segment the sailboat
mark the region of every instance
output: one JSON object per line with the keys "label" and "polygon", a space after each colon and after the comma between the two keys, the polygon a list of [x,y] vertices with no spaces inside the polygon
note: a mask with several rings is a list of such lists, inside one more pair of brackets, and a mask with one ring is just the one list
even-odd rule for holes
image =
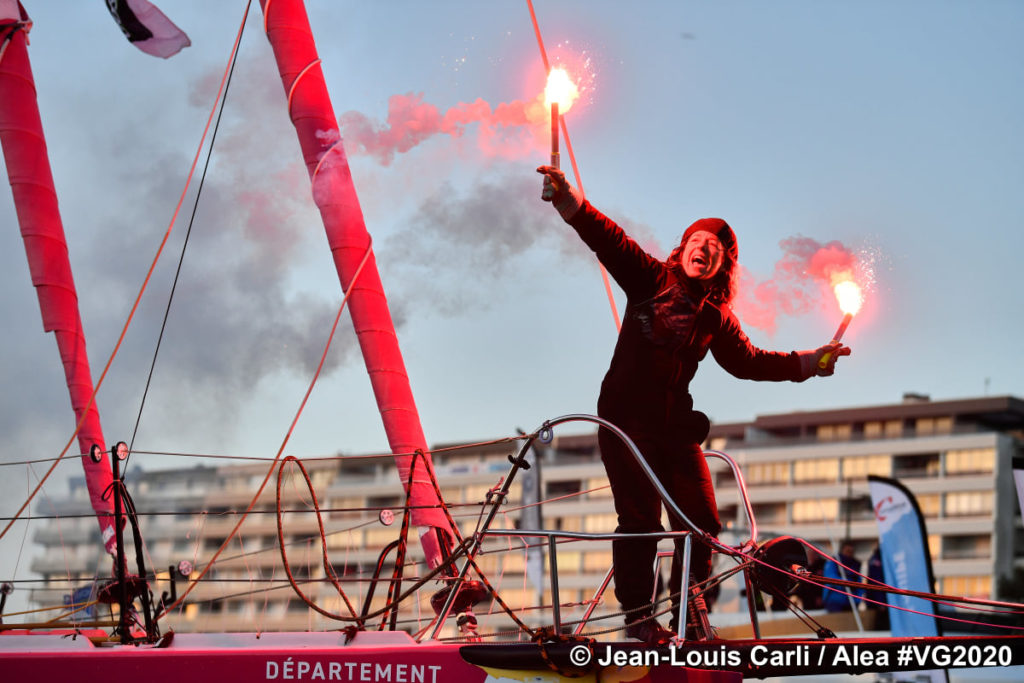
{"label": "sailboat", "polygon": [[[264,26],[274,52],[311,185],[379,407],[405,500],[402,529],[396,532],[394,568],[384,614],[391,628],[368,628],[371,616],[351,605],[325,553],[324,568],[346,604],[338,630],[324,632],[178,633],[160,628],[160,620],[181,603],[214,565],[215,556],[199,572],[180,570],[190,578],[186,591],[157,600],[153,567],[146,567],[134,500],[120,469],[130,445],[104,441],[81,323],[32,84],[25,37],[30,23],[24,14],[5,25],[0,84],[3,99],[0,132],[46,330],[56,332],[77,422],[73,442],[77,442],[103,542],[112,557],[113,572],[100,589],[103,601],[117,607],[117,618],[107,629],[82,626],[72,619],[38,628],[6,624],[0,636],[0,668],[6,680],[107,680],[141,673],[152,681],[179,680],[381,681],[433,683],[440,681],[737,681],[745,677],[917,670],[937,663],[932,653],[955,644],[942,638],[835,639],[822,632],[812,637],[774,639],[761,637],[754,603],[757,593],[787,594],[809,577],[803,567],[805,549],[793,538],[761,542],[740,469],[725,453],[707,452],[732,467],[749,519],[750,537],[733,546],[706,536],[674,505],[627,436],[614,425],[591,415],[573,414],[551,418],[523,438],[500,485],[489,491],[474,533],[463,535],[446,510],[417,413],[379,274],[304,8],[300,0],[263,0]],[[518,476],[530,468],[527,452],[565,424],[583,422],[612,431],[629,446],[670,509],[688,524],[689,532],[663,532],[665,539],[682,533],[686,543],[709,543],[721,555],[734,559],[746,582],[753,638],[723,641],[704,623],[697,623],[697,637],[657,646],[591,636],[586,629],[589,612],[572,628],[561,619],[556,544],[565,540],[609,541],[616,535],[542,529],[497,530],[493,524]],[[552,606],[542,627],[520,623],[521,633],[506,642],[483,640],[473,608],[482,603],[507,606],[476,562],[485,539],[504,536],[535,539],[547,548]],[[954,643],[1003,666],[1024,662],[1022,636],[959,637]],[[430,626],[415,636],[395,628],[396,617],[409,594],[432,585]],[[404,584],[399,570],[411,529],[418,530],[427,573]],[[260,485],[261,490],[295,458],[283,457],[283,445]],[[670,586],[679,596],[680,615],[688,615],[692,592]],[[974,655],[945,666],[978,666]],[[610,571],[593,600],[597,603],[612,577]],[[302,597],[301,589],[289,572],[291,587]]]}

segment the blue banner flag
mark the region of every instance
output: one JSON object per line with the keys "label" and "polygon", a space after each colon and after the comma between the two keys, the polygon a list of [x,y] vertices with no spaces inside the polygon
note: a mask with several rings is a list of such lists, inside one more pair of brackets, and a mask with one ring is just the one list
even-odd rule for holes
{"label": "blue banner flag", "polygon": [[[913,494],[896,480],[869,475],[869,487],[875,515],[879,528],[880,547],[886,583],[894,587],[919,592],[933,592],[933,581],[924,522]],[[940,635],[934,614],[934,603],[919,598],[889,593],[888,603],[904,609],[889,609],[893,636],[933,636]],[[923,614],[905,611],[909,609]]]}
{"label": "blue banner flag", "polygon": [[[913,493],[897,480],[869,475],[868,482],[875,516],[879,529],[879,543],[885,581],[889,586],[915,592],[934,593],[934,581],[924,519]],[[910,636],[938,636],[943,634],[935,615],[935,603],[921,598],[894,593],[886,593],[891,629],[893,637]],[[943,670],[930,671],[933,682],[948,680]]]}

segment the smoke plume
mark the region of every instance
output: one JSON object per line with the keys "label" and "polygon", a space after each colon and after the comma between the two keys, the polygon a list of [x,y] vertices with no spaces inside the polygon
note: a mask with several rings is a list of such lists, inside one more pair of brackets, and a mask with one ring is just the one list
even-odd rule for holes
{"label": "smoke plume", "polygon": [[[218,130],[211,172],[205,179],[146,404],[140,439],[152,434],[146,427],[191,425],[196,430],[213,424],[224,430],[231,428],[243,402],[236,398],[253,392],[265,378],[277,375],[310,377],[317,364],[342,293],[335,280],[323,293],[296,284],[296,266],[324,247],[322,226],[310,199],[309,183],[291,127],[283,117],[246,116],[247,112],[280,109],[284,95],[270,68],[267,78],[235,81],[230,104]],[[129,123],[119,131],[123,138],[134,141],[145,169],[126,164],[117,182],[129,199],[93,228],[96,239],[88,245],[87,264],[118,263],[116,268],[80,269],[80,300],[93,355],[100,358],[110,347],[109,330],[120,328],[184,181],[188,158],[151,137],[142,124]],[[190,192],[119,358],[120,377],[112,377],[101,396],[106,415],[136,410],[161,325],[194,198]],[[339,334],[325,366],[324,377],[345,362],[356,347],[351,339]],[[194,94],[194,101],[210,106],[213,77],[204,80]]]}
{"label": "smoke plume", "polygon": [[477,148],[488,156],[519,158],[535,153],[541,146],[544,128],[549,116],[540,97],[532,101],[517,101],[501,103],[494,107],[479,98],[470,103],[460,103],[442,112],[438,107],[423,100],[423,93],[395,95],[389,98],[386,121],[382,123],[375,122],[361,112],[349,111],[341,115],[338,122],[349,154],[365,154],[373,157],[382,165],[389,165],[397,154],[402,154],[440,134],[460,139],[475,124]]}
{"label": "smoke plume", "polygon": [[756,327],[772,335],[776,329],[776,319],[779,314],[795,316],[807,313],[823,303],[832,301],[832,287],[841,280],[852,279],[863,287],[870,284],[870,266],[866,260],[838,241],[833,241],[823,244],[811,238],[796,236],[781,241],[780,246],[784,253],[775,265],[772,276],[768,280],[759,281],[747,270],[741,267],[739,292],[733,308],[746,326]]}

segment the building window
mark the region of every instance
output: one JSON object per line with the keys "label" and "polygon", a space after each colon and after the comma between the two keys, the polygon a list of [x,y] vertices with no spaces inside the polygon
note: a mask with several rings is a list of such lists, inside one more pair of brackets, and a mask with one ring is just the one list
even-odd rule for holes
{"label": "building window", "polygon": [[397,538],[399,534],[399,530],[386,527],[384,528],[370,528],[365,531],[365,544],[366,548],[381,548]]}
{"label": "building window", "polygon": [[402,507],[404,503],[403,498],[397,495],[383,495],[379,496],[371,496],[367,498],[366,506],[370,508],[387,508]]}
{"label": "building window", "polygon": [[[321,469],[315,471],[310,474],[311,483],[314,490],[324,490],[329,487],[334,477],[335,471],[332,469]],[[236,483],[241,485],[235,487],[237,488],[243,488],[244,483],[240,482]]]}
{"label": "building window", "polygon": [[[488,491],[493,487],[488,484],[479,484],[477,485],[468,485],[463,488],[463,502],[470,504],[483,504],[486,500]],[[446,491],[446,496],[451,500],[458,500],[458,493],[453,492],[449,495]]]}
{"label": "building window", "polygon": [[946,453],[946,465],[945,470],[947,474],[986,473],[991,473],[995,467],[995,448],[978,448],[974,449],[951,450]]}
{"label": "building window", "polygon": [[525,553],[515,553],[513,554],[504,554],[501,556],[502,560],[502,571],[506,573],[523,573],[525,570]]}
{"label": "building window", "polygon": [[946,517],[963,516],[972,516],[991,515],[993,506],[993,491],[965,491],[945,494],[945,513]]}
{"label": "building window", "polygon": [[991,591],[991,577],[987,576],[946,576],[941,581],[941,592],[948,595],[978,598],[986,598],[990,597]]}
{"label": "building window", "polygon": [[760,524],[764,523],[771,524],[785,524],[787,520],[786,517],[786,503],[756,503],[752,504],[755,521]]}
{"label": "building window", "polygon": [[819,425],[817,428],[817,439],[823,441],[837,441],[850,440],[852,437],[852,424],[847,423],[842,424],[828,425]]}
{"label": "building window", "polygon": [[938,453],[925,453],[921,454],[895,455],[893,459],[893,469],[892,476],[896,478],[931,477],[937,477],[940,470],[940,457]]}
{"label": "building window", "polygon": [[839,519],[839,503],[837,499],[810,499],[792,501],[792,522],[797,523],[819,523],[823,521],[833,521]]}
{"label": "building window", "polygon": [[226,539],[219,537],[213,537],[205,539],[204,548],[207,551],[215,551],[219,549],[224,543]]}
{"label": "building window", "polygon": [[795,483],[811,483],[834,482],[838,479],[839,471],[839,462],[837,458],[826,458],[811,460],[802,460],[794,463],[793,472],[793,479]]}
{"label": "building window", "polygon": [[[497,554],[491,553],[482,555],[478,555],[475,560],[477,566],[486,574],[497,574],[499,571],[499,558]],[[527,542],[534,540],[525,538],[523,540]]]}
{"label": "building window", "polygon": [[553,498],[566,496],[580,493],[582,489],[582,482],[577,479],[573,480],[549,481],[546,486],[547,498]]}
{"label": "building window", "polygon": [[748,484],[753,485],[785,484],[789,482],[789,462],[769,462],[767,463],[754,463],[747,465],[744,469],[745,480]]}
{"label": "building window", "polygon": [[358,516],[360,513],[351,509],[364,507],[364,499],[361,497],[341,497],[337,498],[333,498],[329,500],[329,519],[343,519],[350,516]]}
{"label": "building window", "polygon": [[[327,540],[328,548],[334,549],[343,548],[351,548],[361,544],[361,532],[350,529],[334,531],[327,533]],[[265,545],[266,548],[270,548],[278,542],[274,536],[272,545]],[[359,541],[354,538],[355,534],[359,534]]]}
{"label": "building window", "polygon": [[583,570],[589,572],[597,572],[606,571],[612,566],[612,555],[610,551],[589,551],[584,553],[583,558]]}
{"label": "building window", "polygon": [[559,551],[557,557],[557,566],[560,572],[565,571],[576,575],[580,570],[581,560],[582,553],[578,551]]}
{"label": "building window", "polygon": [[503,587],[501,591],[501,597],[507,604],[514,608],[520,608],[535,604],[535,593],[533,588],[507,588]]}
{"label": "building window", "polygon": [[590,533],[608,533],[613,532],[617,525],[617,516],[613,513],[590,515],[584,518],[584,531]]}
{"label": "building window", "polygon": [[918,435],[949,434],[952,431],[953,421],[952,417],[946,416],[941,417],[936,417],[918,418],[915,423],[915,430]]}
{"label": "building window", "polygon": [[842,462],[843,474],[843,479],[865,479],[869,475],[873,475],[887,477],[891,476],[892,468],[891,457],[887,455],[870,455],[866,456],[853,456],[844,458]]}
{"label": "building window", "polygon": [[941,558],[947,560],[968,559],[983,559],[991,556],[991,534],[973,534],[971,535],[947,535],[943,540]]}
{"label": "building window", "polygon": [[[582,521],[580,516],[558,516],[556,517],[545,517],[544,524],[544,528],[557,531],[576,532],[582,531]],[[542,539],[538,537],[535,542],[542,542]]]}
{"label": "building window", "polygon": [[934,518],[939,516],[941,505],[941,498],[940,494],[920,494],[916,496],[919,507],[923,516],[927,518]]}
{"label": "building window", "polygon": [[884,433],[886,438],[898,438],[902,437],[904,424],[902,420],[896,419],[898,420],[889,420],[884,423]]}

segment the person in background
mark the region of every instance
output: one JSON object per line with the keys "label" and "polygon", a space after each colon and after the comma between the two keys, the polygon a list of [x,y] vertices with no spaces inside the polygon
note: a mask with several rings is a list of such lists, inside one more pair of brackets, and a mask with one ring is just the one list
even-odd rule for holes
{"label": "person in background", "polygon": [[[701,218],[686,229],[678,245],[664,262],[648,253],[611,220],[585,200],[556,167],[542,166],[536,170],[544,175],[542,195],[591,249],[628,297],[615,350],[598,398],[598,415],[626,432],[680,510],[705,533],[716,538],[721,529],[712,482],[701,448],[711,426],[707,417],[695,409],[688,388],[700,362],[710,351],[718,364],[731,374],[742,379],[801,382],[813,376],[833,374],[836,359],[851,352],[837,342],[814,350],[784,353],[759,349],[750,342],[730,308],[736,289],[738,246],[733,229],[721,218]],[[616,595],[626,615],[626,636],[650,643],[666,642],[676,635],[678,609],[674,609],[669,631],[652,618],[653,563],[657,550],[656,538],[614,540],[612,548]],[[661,532],[662,500],[626,446],[610,430],[600,428],[597,439],[612,489],[619,533]],[[712,551],[707,542],[693,542],[690,580],[698,586],[710,576]],[[675,593],[681,584],[681,539],[675,553],[669,587]],[[691,626],[706,609],[699,592],[689,601]],[[673,530],[684,529],[684,523],[672,515],[670,521]]]}
{"label": "person in background", "polygon": [[[830,560],[826,562],[823,573],[824,578],[839,579],[846,581],[860,582],[861,561],[854,556],[855,548],[852,542],[845,539],[841,544],[839,554],[836,560]],[[841,588],[824,588],[822,596],[822,605],[826,611],[833,612],[850,611],[852,607],[851,602],[856,605],[860,604],[859,600],[850,601],[850,593],[856,598],[860,598],[864,592],[861,588],[848,591]]]}

